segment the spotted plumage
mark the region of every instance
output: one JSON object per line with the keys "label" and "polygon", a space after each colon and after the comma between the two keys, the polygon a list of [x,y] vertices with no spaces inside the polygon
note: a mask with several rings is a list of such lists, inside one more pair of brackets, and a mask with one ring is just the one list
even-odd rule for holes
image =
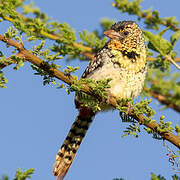
{"label": "spotted plumage", "polygon": [[[143,88],[146,71],[146,50],[143,37],[142,32],[135,22],[131,21],[122,21],[113,25],[110,30],[105,31],[104,34],[111,39],[107,43],[95,56],[94,60],[91,61],[82,76],[82,78],[89,78],[98,81],[96,80],[112,79],[109,84],[111,84],[109,90],[112,95],[117,98],[133,98],[139,95]],[[86,107],[81,107],[81,103],[76,99],[76,105],[79,110],[79,114],[76,119],[71,128],[63,144],[58,152],[54,166],[53,172],[55,176],[57,176],[58,180],[62,180],[68,171],[70,166],[81,143],[90,125],[95,114],[90,108]]]}

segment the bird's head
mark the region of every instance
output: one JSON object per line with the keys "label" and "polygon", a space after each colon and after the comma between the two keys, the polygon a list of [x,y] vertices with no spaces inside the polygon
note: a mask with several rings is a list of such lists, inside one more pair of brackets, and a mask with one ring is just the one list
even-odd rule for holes
{"label": "bird's head", "polygon": [[145,47],[143,35],[141,30],[138,26],[134,21],[120,21],[111,26],[111,29],[104,32],[104,36],[105,35],[111,39],[108,43],[108,47],[114,50],[118,50],[122,52],[124,54],[130,54],[128,55],[133,57],[132,58],[139,55],[141,51],[145,49]]}

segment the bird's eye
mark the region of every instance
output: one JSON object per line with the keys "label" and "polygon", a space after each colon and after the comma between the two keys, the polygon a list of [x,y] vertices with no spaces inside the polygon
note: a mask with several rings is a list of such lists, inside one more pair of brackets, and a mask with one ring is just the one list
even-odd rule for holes
{"label": "bird's eye", "polygon": [[118,27],[117,30],[118,31],[125,29],[124,28],[124,26],[122,25]]}
{"label": "bird's eye", "polygon": [[124,35],[128,35],[128,32],[126,31],[123,32]]}

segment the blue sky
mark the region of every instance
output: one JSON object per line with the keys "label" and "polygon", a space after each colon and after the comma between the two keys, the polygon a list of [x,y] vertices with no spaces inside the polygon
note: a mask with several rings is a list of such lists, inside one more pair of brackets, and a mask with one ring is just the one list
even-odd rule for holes
{"label": "blue sky", "polygon": [[[35,168],[35,172],[32,176],[32,180],[56,180],[52,173],[52,169],[57,151],[63,142],[77,114],[77,110],[75,110],[73,98],[75,94],[68,95],[62,90],[57,89],[52,86],[42,86],[42,77],[34,76],[29,64],[27,62],[24,67],[17,71],[12,70],[12,67],[8,67],[4,71],[9,82],[6,89],[0,89],[1,109],[1,121],[0,140],[1,144],[0,157],[0,175],[7,174],[13,178],[18,167],[24,170],[31,168]],[[166,149],[162,146],[162,141],[155,140],[149,135],[143,131],[138,139],[131,136],[122,139],[123,130],[128,124],[122,124],[118,111],[111,112],[99,113],[92,124],[88,132],[66,177],[66,180],[111,180],[114,178],[123,178],[126,180],[146,180],[150,179],[150,173],[160,174],[170,179],[170,176],[174,174],[168,161]],[[49,15],[54,20],[61,22],[66,22],[78,32],[84,29],[91,31],[99,27],[100,18],[107,17],[118,20],[136,20],[135,16],[129,16],[126,14],[120,14],[116,9],[111,6],[112,0],[93,0],[89,1],[77,0],[62,1],[54,0],[50,1],[36,0],[34,2],[41,10]],[[176,16],[177,20],[180,20],[179,7],[179,0],[174,0],[172,4],[170,1],[145,0],[142,4],[142,8],[146,9],[151,7],[160,11],[161,17]],[[179,118],[178,114],[171,110],[163,111],[159,111],[160,106],[155,99],[151,104],[157,112],[155,118],[159,119],[160,115],[165,115],[167,121],[176,120]],[[72,60],[69,65],[76,66],[80,66],[79,76],[84,70],[88,63],[77,60]],[[1,35],[7,29],[7,24],[2,25],[0,31]],[[62,66],[68,65],[66,62],[62,62]],[[140,27],[144,28],[142,23],[139,23]],[[6,49],[2,43],[1,48]],[[25,48],[30,48],[26,43]]]}

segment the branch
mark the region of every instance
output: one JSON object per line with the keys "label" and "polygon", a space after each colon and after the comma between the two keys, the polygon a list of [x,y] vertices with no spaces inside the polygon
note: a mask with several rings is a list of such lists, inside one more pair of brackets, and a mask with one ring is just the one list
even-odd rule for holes
{"label": "branch", "polygon": [[[93,50],[92,48],[82,44],[76,42],[72,44],[74,45],[73,46],[81,49],[81,53],[80,51],[81,55],[82,55],[86,57],[91,60],[93,60],[94,57]],[[62,36],[61,38],[61,35],[53,34],[43,31],[45,30],[40,30],[40,35],[41,35],[49,39],[54,40],[61,40]],[[14,19],[10,17],[6,16],[1,16],[3,19],[9,21],[13,23]],[[156,59],[157,58],[151,57],[147,57],[147,61],[155,61]],[[180,57],[176,57],[178,58],[174,58],[173,61],[176,62],[180,62]],[[22,20],[25,20],[26,18],[17,12],[19,16]],[[172,61],[170,62],[173,63],[175,65]],[[1,66],[0,68],[1,70]]]}
{"label": "branch", "polygon": [[160,18],[160,16],[158,12],[157,11],[147,10],[141,10],[141,6],[139,4],[142,2],[140,1],[136,1],[136,3],[127,1],[126,3],[123,3],[119,0],[115,0],[115,3],[113,3],[113,6],[118,8],[122,13],[126,12],[130,15],[134,15],[138,16],[138,19],[144,18],[147,25],[151,25],[151,24],[155,25],[155,26],[160,24],[166,26],[166,27],[170,27],[173,31],[177,31],[180,30],[179,26],[178,28],[177,25],[178,23],[174,21],[174,18]]}
{"label": "branch", "polygon": [[[61,80],[69,85],[72,85],[74,78],[69,75],[66,75],[62,72],[52,67],[48,64],[44,63],[43,60],[42,60],[29,52],[25,49],[22,43],[19,43],[11,39],[8,39],[6,38],[2,35],[0,35],[0,41],[1,41],[5,42],[8,46],[12,46],[16,48],[19,51],[18,56],[20,55],[23,59],[28,61],[37,66],[50,74],[50,75],[55,77]],[[171,132],[167,132],[163,133],[159,131],[158,130],[158,123],[155,122],[151,123],[145,123],[143,115],[137,115],[135,114],[133,109],[130,109],[128,113],[128,115],[132,116],[135,119],[141,124],[142,124],[151,129],[157,133],[164,139],[170,142],[176,146],[176,147],[180,148],[180,137],[178,136],[173,135]],[[82,92],[84,92],[93,96],[95,96],[95,94],[89,86],[85,85],[84,85],[82,89]],[[109,105],[110,103],[115,109],[118,104],[115,98],[113,97],[112,96],[109,100]],[[101,97],[102,101],[103,103],[104,101]]]}
{"label": "branch", "polygon": [[[162,95],[157,92],[156,92],[151,89],[145,88],[144,86],[144,90],[148,92],[150,95],[156,99],[161,103],[176,111],[177,112],[179,112],[180,114],[180,106],[177,105],[169,101],[168,101],[166,97]],[[6,59],[6,63],[1,64],[0,62],[0,69],[2,69],[7,66],[13,63],[15,64],[18,62],[16,62],[12,59],[10,57]],[[66,81],[66,77],[65,79],[64,74],[58,74],[57,72],[57,76],[53,75],[57,78],[62,80],[67,83],[70,81]],[[24,58],[23,54],[21,53],[18,53],[15,55],[21,58]],[[53,74],[51,70],[49,68],[49,73]],[[39,66],[38,65],[34,63],[34,65],[35,65]],[[71,85],[70,83],[69,85]],[[46,70],[47,72],[47,69]]]}
{"label": "branch", "polygon": [[[147,61],[155,61],[157,59],[154,57],[147,57]],[[176,62],[180,62],[180,57],[178,57],[176,58],[172,59]]]}
{"label": "branch", "polygon": [[133,112],[129,112],[130,117],[131,116],[135,119],[141,124],[142,124],[151,129],[162,137],[163,139],[168,141],[173,144],[178,148],[180,149],[180,137],[178,136],[173,135],[171,132],[163,132],[163,133],[157,130],[159,126],[158,123],[154,122],[155,123],[148,123],[144,124],[144,119],[143,115],[134,115],[133,110],[131,111]]}
{"label": "branch", "polygon": [[[159,101],[161,103],[169,107],[170,108],[171,108],[177,112],[180,113],[180,106],[177,105],[168,99],[173,98],[173,95],[169,93],[170,94],[163,95],[156,91],[155,91],[151,88],[144,87],[144,91],[148,93],[153,97]],[[150,81],[151,85],[155,85],[159,83],[157,80],[152,80]]]}
{"label": "branch", "polygon": [[173,102],[169,102],[167,98],[164,96],[154,91],[147,88],[144,90],[147,91],[151,94],[151,96],[155,98],[160,102],[165,105],[171,108],[180,113],[180,106],[176,106],[178,105],[171,103]]}
{"label": "branch", "polygon": [[[154,21],[155,22],[156,21],[156,17],[153,16],[152,13],[148,14],[147,13],[139,12],[138,15],[140,18],[151,19],[152,23]],[[170,27],[173,31],[177,31],[180,30],[180,28],[176,26],[173,24],[168,24],[168,22],[162,19],[161,19],[160,23],[165,26],[167,27],[170,26]]]}
{"label": "branch", "polygon": [[[73,46],[81,49],[83,51],[80,53],[90,59],[92,59],[94,56],[92,52],[93,49],[87,46],[75,42],[74,44],[73,42]],[[61,40],[62,36],[61,35],[53,34],[43,31],[45,30],[40,30],[39,34],[40,32],[40,36],[41,35],[49,39],[54,40]],[[13,18],[7,16],[1,15],[1,17],[5,20],[10,21],[12,24],[14,20]],[[17,12],[17,13],[22,20],[25,20],[25,17],[24,17]],[[36,31],[34,30],[36,29],[32,30],[32,31]]]}

